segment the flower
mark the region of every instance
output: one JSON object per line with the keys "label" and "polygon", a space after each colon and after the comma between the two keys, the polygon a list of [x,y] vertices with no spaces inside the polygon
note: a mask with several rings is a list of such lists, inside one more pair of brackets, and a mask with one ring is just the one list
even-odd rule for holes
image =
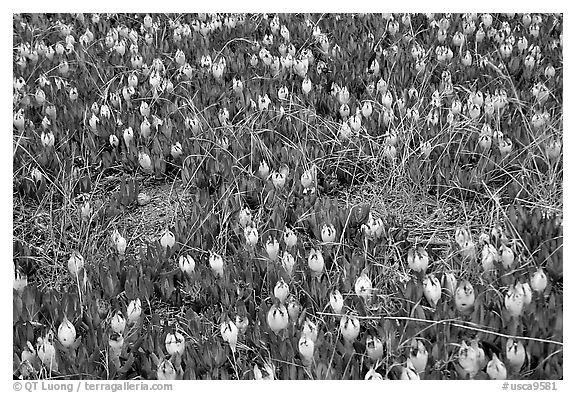
{"label": "flower", "polygon": [[363,117],[364,116],[366,118],[370,117],[373,111],[373,109],[372,105],[370,101],[364,101],[361,111]]}
{"label": "flower", "polygon": [[167,353],[171,356],[175,354],[183,355],[185,348],[185,341],[184,337],[181,333],[176,331],[175,333],[168,333],[165,339],[165,345]]}
{"label": "flower", "polygon": [[287,251],[284,251],[281,262],[283,267],[289,276],[291,276],[292,275],[295,263],[295,260],[291,253]]}
{"label": "flower", "polygon": [[262,179],[266,179],[268,177],[269,173],[269,168],[268,164],[264,161],[261,161],[259,167],[258,173],[259,175]]}
{"label": "flower", "polygon": [[302,83],[302,92],[307,95],[308,94],[309,94],[312,89],[312,84],[310,78],[307,76],[306,76]]}
{"label": "flower", "polygon": [[133,139],[134,137],[133,131],[131,127],[127,127],[123,132],[123,138],[126,146],[128,147]]}
{"label": "flower", "polygon": [[308,263],[309,267],[313,273],[318,274],[319,274],[323,271],[324,267],[324,260],[321,250],[312,249],[311,250],[308,257]]}
{"label": "flower", "polygon": [[309,364],[313,361],[314,347],[315,347],[314,342],[304,335],[302,335],[299,340],[298,347],[299,352],[301,357],[304,364]]}
{"label": "flower", "polygon": [[130,323],[134,323],[138,321],[141,315],[142,309],[141,304],[141,300],[138,298],[131,300],[129,304],[128,303],[127,312],[128,322]]}
{"label": "flower", "polygon": [[279,250],[279,243],[275,237],[270,236],[267,241],[265,246],[267,254],[270,260],[275,261],[276,261],[278,256]]}
{"label": "flower", "polygon": [[289,294],[289,288],[288,283],[287,285],[281,277],[280,279],[276,284],[274,288],[274,296],[282,303],[285,301]]}
{"label": "flower", "polygon": [[235,324],[241,334],[243,334],[246,332],[249,322],[249,320],[247,316],[236,315],[235,322]]}
{"label": "flower", "polygon": [[301,178],[300,177],[301,184],[305,189],[310,188],[313,186],[314,178],[314,174],[312,170],[308,169],[302,173]]}
{"label": "flower", "polygon": [[228,321],[222,323],[220,329],[221,335],[224,341],[228,343],[232,351],[235,352],[237,343],[238,333],[238,327],[230,320],[226,320]]}
{"label": "flower", "polygon": [[273,365],[266,363],[264,363],[264,370],[267,374],[265,377],[259,367],[255,364],[253,369],[254,373],[254,379],[257,380],[275,380],[275,370]]}
{"label": "flower", "polygon": [[466,280],[462,280],[459,284],[454,293],[454,297],[455,305],[458,311],[463,313],[467,313],[472,311],[474,307],[475,295],[474,288],[470,282]]}
{"label": "flower", "polygon": [[427,275],[424,279],[423,284],[423,292],[425,297],[431,306],[435,308],[441,296],[441,286],[439,281],[433,273]]}
{"label": "flower", "polygon": [[417,339],[413,338],[411,345],[411,349],[409,358],[413,366],[414,370],[418,373],[424,372],[428,361],[428,352],[422,340]]}
{"label": "flower", "polygon": [[326,243],[332,243],[335,241],[336,235],[336,231],[334,225],[330,224],[331,225],[324,224],[321,231],[321,237],[323,242]]}
{"label": "flower", "polygon": [[451,272],[445,272],[442,281],[443,288],[444,287],[452,297],[453,295],[454,297],[457,286],[457,281],[455,275]]}
{"label": "flower", "polygon": [[177,160],[182,154],[182,147],[180,142],[175,142],[171,147],[170,153],[174,160]]}
{"label": "flower", "polygon": [[487,243],[483,245],[481,257],[481,262],[484,272],[494,269],[494,262],[497,258],[497,250],[491,243]]}
{"label": "flower", "polygon": [[224,261],[222,257],[218,254],[211,252],[210,253],[209,260],[209,264],[213,272],[216,277],[222,277],[224,274]]}
{"label": "flower", "polygon": [[461,377],[462,378],[474,378],[481,369],[481,365],[482,355],[478,346],[468,346],[465,341],[462,341],[458,354],[457,370]]}
{"label": "flower", "polygon": [[502,244],[500,248],[500,259],[504,267],[504,268],[509,269],[511,268],[514,261],[515,256],[513,251],[509,246]]}
{"label": "flower", "polygon": [[506,353],[505,355],[511,368],[512,372],[516,373],[520,371],[526,359],[526,351],[524,346],[521,341],[516,341],[512,338],[508,338],[506,345]]}
{"label": "flower", "polygon": [[339,290],[336,289],[330,293],[329,303],[334,313],[339,314],[341,315],[344,304],[344,300],[342,295]]}
{"label": "flower", "polygon": [[360,276],[356,279],[354,287],[356,292],[357,296],[362,297],[365,301],[369,301],[372,293],[372,283],[368,275],[367,268],[364,268]]}
{"label": "flower", "polygon": [[44,338],[40,337],[37,339],[37,343],[36,352],[38,357],[44,366],[48,367],[52,370],[57,370],[58,367],[56,357],[56,351],[54,346],[52,342],[52,334],[50,331]]}
{"label": "flower", "polygon": [[71,275],[75,280],[79,277],[79,273],[84,269],[84,259],[80,253],[76,251],[74,251],[70,257],[68,261],[68,269]]}
{"label": "flower", "polygon": [[542,268],[543,267],[539,267],[533,274],[530,279],[530,285],[532,289],[534,291],[539,293],[544,291],[547,286],[548,282],[548,281],[547,277]]}
{"label": "flower", "polygon": [[306,319],[303,324],[302,329],[302,336],[306,336],[308,338],[314,343],[316,343],[318,335],[318,328],[316,324],[312,322],[309,318],[306,318]]}
{"label": "flower", "polygon": [[402,368],[401,374],[399,379],[402,380],[420,380],[420,378],[415,369],[410,358],[409,357],[406,361],[406,366]]}
{"label": "flower", "polygon": [[27,276],[21,273],[16,269],[14,267],[14,270],[13,289],[17,291],[20,295],[21,294],[28,283],[27,278]]}
{"label": "flower", "polygon": [[52,131],[47,132],[47,133],[43,131],[41,135],[41,141],[44,146],[45,147],[49,148],[54,146],[55,138],[53,133],[52,132]]}
{"label": "flower", "polygon": [[76,330],[73,324],[68,320],[65,315],[63,320],[59,326],[58,331],[58,339],[65,348],[69,348],[73,344],[76,339]]}
{"label": "flower", "polygon": [[507,371],[505,366],[503,362],[499,359],[495,353],[493,353],[492,358],[487,365],[486,371],[491,380],[503,380],[507,379]]}
{"label": "flower", "polygon": [[121,311],[118,310],[114,315],[110,321],[110,326],[113,331],[118,334],[122,334],[124,332],[126,325],[126,320],[122,314]]}
{"label": "flower", "polygon": [[176,378],[176,371],[173,365],[169,359],[164,359],[158,364],[157,371],[157,379],[160,380],[175,380]]}
{"label": "flower", "polygon": [[369,335],[366,339],[366,352],[368,356],[371,360],[375,362],[380,360],[383,356],[383,344],[380,338],[373,336]]}
{"label": "flower", "polygon": [[409,250],[408,255],[408,264],[410,268],[416,272],[425,272],[427,268],[429,263],[429,259],[427,251],[421,246],[418,246],[416,249],[413,247]]}
{"label": "flower", "polygon": [[275,188],[280,189],[285,185],[286,179],[286,175],[283,174],[275,171],[272,175],[272,182],[275,187]]}
{"label": "flower", "polygon": [[251,247],[253,247],[257,244],[259,237],[257,229],[250,224],[244,228],[244,233],[246,240],[247,245]]}
{"label": "flower", "polygon": [[160,243],[164,249],[170,248],[174,247],[175,243],[175,236],[173,232],[168,229],[165,229],[160,239]]}
{"label": "flower", "polygon": [[287,248],[291,248],[297,245],[297,237],[293,229],[289,228],[286,228],[284,232],[284,242]]}
{"label": "flower", "polygon": [[273,304],[269,310],[267,316],[267,321],[270,328],[273,332],[277,334],[288,326],[289,318],[288,312],[286,308],[283,304]]}
{"label": "flower", "polygon": [[360,321],[355,316],[345,315],[340,319],[340,332],[346,342],[351,343],[358,337],[360,330]]}
{"label": "flower", "polygon": [[150,156],[147,153],[143,152],[139,152],[138,160],[140,165],[144,171],[149,172],[153,171],[152,170],[152,164]]}
{"label": "flower", "polygon": [[113,245],[115,246],[119,254],[120,255],[124,255],[126,250],[127,244],[126,239],[121,235],[117,229],[115,229],[111,237]]}
{"label": "flower", "polygon": [[181,255],[178,260],[180,269],[185,274],[191,276],[195,269],[195,262],[192,256],[190,255]]}
{"label": "flower", "polygon": [[524,301],[525,295],[523,290],[521,286],[515,285],[517,286],[510,285],[504,299],[504,304],[506,309],[512,317],[518,317],[522,314],[524,306]]}
{"label": "flower", "polygon": [[301,308],[300,304],[297,299],[295,295],[290,295],[288,299],[287,305],[287,309],[289,316],[293,321],[297,320],[300,314]]}

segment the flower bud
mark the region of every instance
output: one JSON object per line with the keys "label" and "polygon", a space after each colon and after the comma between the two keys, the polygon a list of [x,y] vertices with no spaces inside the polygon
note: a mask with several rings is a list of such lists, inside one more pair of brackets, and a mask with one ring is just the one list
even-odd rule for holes
{"label": "flower bud", "polygon": [[415,249],[413,247],[409,250],[408,255],[408,264],[410,268],[416,272],[425,272],[427,268],[429,263],[429,259],[427,251],[421,246],[417,246],[419,247]]}
{"label": "flower bud", "polygon": [[54,134],[50,131],[46,133],[43,131],[41,135],[41,141],[44,147],[48,147],[46,148],[53,147],[54,145],[55,139]]}
{"label": "flower bud", "polygon": [[166,250],[168,247],[173,248],[175,244],[175,236],[173,232],[168,229],[166,229],[160,239],[160,243],[162,247]]}
{"label": "flower bud", "polygon": [[218,254],[211,252],[210,253],[209,260],[209,264],[213,272],[216,277],[222,277],[224,274],[224,261],[222,257]]}
{"label": "flower bud", "polygon": [[321,231],[321,237],[323,242],[326,243],[332,243],[335,241],[336,235],[336,231],[334,225],[330,224],[331,225],[324,224]]}
{"label": "flower bud", "polygon": [[179,331],[174,333],[168,333],[165,340],[165,345],[167,353],[171,356],[175,354],[183,355],[185,348],[185,340],[183,335]]}
{"label": "flower bud", "polygon": [[267,254],[270,260],[275,261],[277,260],[279,251],[279,243],[276,239],[276,238],[271,236],[268,239],[265,246]]}
{"label": "flower bud", "polygon": [[58,368],[56,358],[56,351],[51,338],[51,332],[44,338],[39,337],[37,341],[36,353],[42,364],[52,370],[56,370]]}
{"label": "flower bud", "polygon": [[429,304],[434,308],[435,308],[441,296],[441,286],[439,280],[433,274],[429,274],[424,278],[423,285],[423,293]]}
{"label": "flower bud", "polygon": [[531,277],[530,281],[530,285],[531,287],[534,291],[539,293],[544,291],[547,286],[548,282],[547,276],[546,275],[541,267],[535,271]]}
{"label": "flower bud", "polygon": [[126,326],[126,320],[120,311],[117,311],[110,321],[110,325],[112,330],[116,333],[121,335],[124,331]]}
{"label": "flower bud", "polygon": [[284,232],[284,242],[287,248],[291,248],[296,246],[297,242],[297,237],[294,231],[290,228],[286,228]]}
{"label": "flower bud", "polygon": [[366,339],[366,352],[368,357],[374,362],[381,360],[383,356],[383,344],[380,338],[372,336],[368,336]]}
{"label": "flower bud", "polygon": [[274,288],[274,295],[282,304],[285,301],[289,294],[289,288],[288,283],[287,285],[281,277],[280,279],[276,284]]}
{"label": "flower bud", "polygon": [[301,308],[301,306],[297,299],[295,295],[290,295],[288,299],[287,305],[287,309],[289,316],[293,321],[297,320],[300,314]]}
{"label": "flower bud", "polygon": [[321,250],[312,249],[311,250],[308,257],[308,263],[309,267],[313,273],[318,274],[319,274],[323,271],[324,267],[324,260]]}
{"label": "flower bud", "polygon": [[428,360],[428,352],[422,340],[414,338],[411,344],[411,349],[409,358],[411,362],[416,373],[424,373]]}
{"label": "flower bud", "polygon": [[58,329],[58,339],[65,348],[69,348],[74,342],[76,338],[76,330],[73,324],[68,320],[66,316],[65,316]]}
{"label": "flower bud", "polygon": [[74,279],[80,278],[79,274],[84,268],[84,259],[80,253],[76,251],[74,251],[70,257],[68,261],[68,269],[71,275]]}
{"label": "flower bud", "polygon": [[497,251],[495,247],[490,243],[486,243],[483,247],[481,257],[481,262],[484,272],[494,269],[494,262],[497,257]]}
{"label": "flower bud", "polygon": [[192,275],[195,269],[195,262],[191,255],[181,255],[178,260],[180,269],[183,273],[189,276]]}
{"label": "flower bud", "polygon": [[28,284],[27,276],[23,274],[22,274],[16,269],[14,269],[13,289],[17,291],[21,295],[24,289]]}
{"label": "flower bud", "polygon": [[442,283],[444,288],[446,289],[451,296],[454,296],[458,284],[455,275],[451,272],[445,272],[443,278]]}
{"label": "flower bud", "polygon": [[504,303],[505,307],[512,317],[518,317],[522,314],[524,306],[524,293],[521,287],[515,286],[510,285],[509,289],[505,296]]}
{"label": "flower bud", "polygon": [[266,363],[264,363],[264,369],[267,374],[265,377],[256,363],[253,370],[254,374],[254,379],[257,380],[275,380],[275,373],[274,366],[270,364]]}
{"label": "flower bud", "polygon": [[516,373],[520,371],[526,359],[526,353],[525,348],[521,341],[516,341],[512,338],[508,338],[506,345],[506,358],[511,368],[512,372]]}
{"label": "flower bud", "polygon": [[235,322],[236,327],[237,327],[240,334],[245,334],[248,326],[249,324],[249,320],[247,316],[236,315]]}
{"label": "flower bud", "polygon": [[458,352],[458,356],[457,369],[459,373],[461,378],[473,378],[477,375],[480,370],[480,353],[473,347],[468,345],[463,341],[460,348]]}
{"label": "flower bud", "polygon": [[304,189],[310,188],[313,186],[314,178],[312,170],[308,169],[309,170],[304,171],[302,175],[300,180],[302,185]]}
{"label": "flower bud", "polygon": [[117,231],[119,230],[115,230],[112,235],[112,241],[115,247],[119,254],[120,255],[124,255],[126,250],[127,244],[126,239]]}
{"label": "flower bud", "polygon": [[299,340],[298,349],[304,364],[309,364],[312,362],[314,353],[314,346],[315,348],[314,342],[304,335],[302,335]]}
{"label": "flower bud", "polygon": [[277,172],[273,172],[272,175],[272,182],[275,188],[280,189],[285,185],[286,180],[286,176],[281,173]]}
{"label": "flower bud", "polygon": [[340,332],[347,343],[351,343],[358,337],[360,330],[360,321],[355,316],[344,315],[340,321]]}
{"label": "flower bud", "polygon": [[143,152],[139,152],[139,154],[138,158],[139,164],[145,172],[151,172],[152,170],[152,164],[150,156],[147,153]]}
{"label": "flower bud", "polygon": [[158,364],[157,371],[157,379],[160,380],[175,380],[177,375],[176,376],[176,371],[173,365],[169,359],[164,359]]}
{"label": "flower bud", "polygon": [[235,352],[237,343],[238,333],[238,328],[232,321],[228,320],[228,321],[221,324],[220,332],[222,337],[224,341],[228,343],[232,351]]}
{"label": "flower bud", "polygon": [[141,301],[138,297],[137,299],[131,300],[129,304],[128,303],[127,312],[128,322],[130,323],[134,323],[138,321],[140,317],[142,312]]}
{"label": "flower bud", "polygon": [[462,280],[459,284],[455,291],[454,295],[454,299],[456,308],[459,312],[466,313],[470,312],[474,309],[475,293],[474,288],[470,282],[466,280]]}
{"label": "flower bud", "polygon": [[318,326],[309,319],[307,317],[303,324],[302,331],[302,336],[306,336],[308,338],[314,343],[316,343],[318,335]]}
{"label": "flower bud", "polygon": [[503,362],[499,359],[495,353],[493,353],[492,358],[487,364],[486,371],[488,375],[491,380],[503,380],[507,379],[507,371],[505,366]]}
{"label": "flower bud", "polygon": [[367,273],[366,269],[364,269],[361,274],[356,280],[354,285],[356,296],[362,297],[365,301],[369,301],[371,297],[372,293],[372,283]]}
{"label": "flower bud", "polygon": [[252,214],[251,210],[247,207],[246,207],[241,210],[240,210],[238,218],[239,223],[240,227],[245,228],[246,226],[252,222]]}
{"label": "flower bud", "polygon": [[171,155],[174,160],[178,160],[178,159],[182,154],[182,147],[180,142],[175,142],[171,147],[171,152],[170,150]]}
{"label": "flower bud", "polygon": [[267,316],[267,322],[270,328],[273,332],[277,334],[288,326],[289,319],[289,315],[286,307],[282,304],[277,304],[279,305],[273,304],[269,310]]}
{"label": "flower bud", "polygon": [[344,304],[344,300],[342,295],[339,290],[335,289],[330,295],[330,305],[334,313],[339,314],[341,315]]}

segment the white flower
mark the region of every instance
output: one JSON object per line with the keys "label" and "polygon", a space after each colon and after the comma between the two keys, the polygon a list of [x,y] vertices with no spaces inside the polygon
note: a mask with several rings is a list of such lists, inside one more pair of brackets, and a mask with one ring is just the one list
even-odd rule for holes
{"label": "white flower", "polygon": [[138,160],[140,165],[143,169],[144,171],[149,172],[152,170],[152,163],[150,157],[147,153],[143,152],[139,152]]}
{"label": "white flower", "polygon": [[372,336],[368,336],[366,339],[366,352],[369,358],[373,361],[377,361],[383,358],[383,344],[380,338]]}
{"label": "white flower", "polygon": [[257,244],[259,237],[258,232],[256,228],[251,226],[252,225],[247,225],[244,229],[244,233],[246,240],[247,245],[253,247]]}
{"label": "white flower", "polygon": [[63,320],[59,326],[58,331],[58,339],[64,347],[69,348],[74,342],[76,338],[76,330],[73,324],[68,320],[65,315]]}
{"label": "white flower", "polygon": [[266,363],[264,363],[264,369],[267,374],[267,376],[263,376],[263,374],[259,367],[255,364],[253,369],[254,373],[255,380],[275,380],[275,373],[274,366],[270,364]]}
{"label": "white flower", "polygon": [[279,250],[279,243],[276,238],[271,236],[268,239],[265,246],[267,254],[270,260],[275,261],[276,261],[278,256]]}
{"label": "white flower", "polygon": [[314,178],[313,170],[309,169],[302,173],[300,181],[304,189],[310,188],[313,186]]}
{"label": "white flower", "polygon": [[290,277],[292,275],[295,264],[295,260],[291,253],[287,251],[284,251],[282,258],[282,265],[285,270]]}
{"label": "white flower", "polygon": [[334,313],[339,314],[341,314],[344,304],[344,300],[342,295],[339,290],[337,290],[337,289],[330,293],[330,305]]}
{"label": "white flower", "polygon": [[463,341],[460,348],[458,352],[458,361],[457,365],[459,366],[457,369],[462,379],[463,378],[474,378],[480,370],[481,366],[481,354],[479,348],[476,346],[469,346]]}
{"label": "white flower", "polygon": [[503,380],[507,379],[507,372],[506,367],[503,362],[499,359],[495,353],[493,353],[492,358],[487,364],[486,371],[491,380]]}
{"label": "white flower", "polygon": [[190,275],[194,272],[195,268],[195,262],[192,256],[190,255],[181,255],[179,258],[178,263],[179,261],[179,266],[182,272],[188,275]]}
{"label": "white flower", "polygon": [[365,301],[369,301],[371,297],[372,293],[372,283],[367,273],[367,269],[364,269],[361,274],[356,280],[354,286],[356,295],[363,298]]}
{"label": "white flower", "polygon": [[288,326],[289,319],[289,315],[286,307],[282,304],[277,304],[279,305],[273,304],[269,310],[267,316],[267,322],[270,328],[273,332],[277,334]]}
{"label": "white flower", "polygon": [[484,272],[494,269],[494,263],[497,258],[497,251],[495,247],[490,243],[486,243],[483,247],[481,255],[481,262]]}
{"label": "white flower", "polygon": [[340,321],[340,332],[345,340],[350,343],[354,341],[358,337],[360,330],[360,321],[354,316],[344,315]]}
{"label": "white flower", "polygon": [[455,291],[454,296],[455,306],[459,312],[469,312],[473,309],[474,305],[475,297],[475,293],[474,288],[470,282],[466,280],[462,280],[459,284]]}
{"label": "white flower", "polygon": [[275,187],[275,188],[280,189],[285,185],[286,179],[286,175],[283,174],[279,172],[274,172],[272,175],[272,182]]}
{"label": "white flower", "polygon": [[112,242],[114,246],[115,246],[119,254],[120,255],[124,255],[126,250],[127,244],[126,239],[121,235],[117,229],[113,232],[111,239],[112,237]]}
{"label": "white flower", "polygon": [[414,338],[412,341],[410,356],[409,358],[412,363],[414,370],[418,373],[424,373],[428,360],[428,352],[422,340]]}
{"label": "white flower", "polygon": [[142,311],[141,301],[138,297],[137,299],[131,300],[127,308],[127,313],[128,321],[129,323],[133,323],[137,322],[141,315]]}
{"label": "white flower", "polygon": [[289,316],[293,321],[297,320],[300,314],[301,308],[300,304],[297,299],[295,295],[290,295],[288,299],[287,305],[287,309]]}
{"label": "white flower", "polygon": [[321,237],[323,242],[326,243],[332,243],[335,241],[336,235],[336,231],[334,225],[330,224],[331,225],[324,224],[321,231]]}
{"label": "white flower", "polygon": [[290,228],[286,228],[284,232],[284,242],[287,248],[291,248],[297,245],[297,237],[294,231]]}
{"label": "white flower", "polygon": [[241,334],[243,334],[246,332],[249,322],[249,320],[247,316],[236,315],[235,322],[235,324]]}
{"label": "white flower", "polygon": [[228,321],[221,324],[220,332],[222,337],[224,341],[228,343],[232,351],[235,352],[237,343],[238,333],[238,328],[232,321],[228,320]]}
{"label": "white flower", "polygon": [[429,262],[429,257],[427,252],[422,246],[418,246],[416,249],[413,247],[409,250],[408,255],[408,264],[411,269],[417,272],[425,272],[428,266]]}
{"label": "white flower", "polygon": [[212,270],[216,277],[222,277],[224,274],[224,261],[222,257],[218,254],[211,252],[210,253],[209,260],[209,264]]}
{"label": "white flower", "polygon": [[525,296],[521,286],[519,287],[510,285],[504,299],[504,303],[505,307],[512,317],[518,317],[522,314],[524,306],[524,300]]}
{"label": "white flower", "polygon": [[454,297],[457,286],[457,281],[455,275],[451,272],[446,272],[443,277],[442,283],[444,288],[447,289],[448,293],[452,296]]}
{"label": "white flower", "polygon": [[182,154],[182,147],[180,142],[177,142],[171,146],[171,155],[176,161]]}
{"label": "white flower", "polygon": [[322,272],[324,268],[324,260],[321,250],[312,249],[311,250],[308,257],[308,265],[312,272],[318,274]]}
{"label": "white flower", "polygon": [[110,325],[112,330],[116,333],[121,335],[124,331],[126,326],[126,320],[120,311],[117,311],[110,321]]}
{"label": "white flower", "polygon": [[274,288],[274,295],[282,304],[286,300],[289,294],[289,288],[288,283],[287,285],[281,277],[280,279],[276,284]]}
{"label": "white flower", "polygon": [[167,353],[171,356],[175,354],[183,355],[185,348],[185,340],[183,335],[179,331],[174,333],[168,333],[165,340],[165,345]]}
{"label": "white flower", "polygon": [[175,380],[177,375],[176,376],[176,371],[173,365],[169,359],[164,359],[158,364],[157,371],[157,379],[160,380]]}
{"label": "white flower", "polygon": [[309,364],[312,362],[314,353],[314,346],[315,348],[314,342],[304,335],[302,335],[299,340],[298,348],[302,359],[305,364]]}
{"label": "white flower", "polygon": [[168,229],[166,229],[160,239],[160,243],[162,247],[166,250],[168,247],[173,248],[175,244],[175,236],[173,232]]}
{"label": "white flower", "polygon": [[43,131],[41,135],[41,140],[42,144],[46,147],[50,147],[54,146],[55,139],[54,134],[50,131],[46,133]]}
{"label": "white flower", "polygon": [[506,345],[506,359],[507,359],[512,371],[516,373],[520,371],[525,361],[526,357],[526,351],[521,341],[516,341],[512,338],[508,338]]}
{"label": "white flower", "polygon": [[530,281],[530,285],[532,289],[536,292],[543,292],[547,286],[548,282],[547,276],[546,275],[541,267],[535,271],[531,277]]}
{"label": "white flower", "polygon": [[55,348],[52,342],[52,333],[48,333],[44,338],[40,337],[38,338],[37,343],[36,352],[39,358],[43,365],[53,370],[57,370],[56,352]]}
{"label": "white flower", "polygon": [[423,285],[423,291],[424,295],[431,306],[435,308],[441,296],[441,286],[439,280],[433,274],[429,274],[424,278]]}
{"label": "white flower", "polygon": [[79,277],[79,273],[84,269],[84,259],[80,253],[76,251],[74,251],[70,257],[68,261],[68,269],[71,275],[75,280]]}

